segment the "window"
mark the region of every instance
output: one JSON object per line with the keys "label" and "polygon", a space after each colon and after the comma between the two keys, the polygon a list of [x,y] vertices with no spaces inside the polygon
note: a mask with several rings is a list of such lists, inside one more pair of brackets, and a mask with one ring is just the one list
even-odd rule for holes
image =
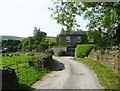
{"label": "window", "polygon": [[94,42],[93,39],[90,39],[89,42]]}
{"label": "window", "polygon": [[77,42],[81,42],[81,36],[78,36],[77,38]]}
{"label": "window", "polygon": [[70,42],[70,36],[66,36],[66,42]]}

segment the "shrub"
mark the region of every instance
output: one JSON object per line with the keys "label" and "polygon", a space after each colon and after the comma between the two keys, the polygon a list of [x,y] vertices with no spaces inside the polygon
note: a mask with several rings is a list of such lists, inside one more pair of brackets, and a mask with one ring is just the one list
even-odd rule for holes
{"label": "shrub", "polygon": [[57,45],[55,41],[50,41],[49,44],[49,46],[56,46]]}
{"label": "shrub", "polygon": [[66,52],[62,50],[58,52],[58,56],[65,56],[66,54]]}
{"label": "shrub", "polygon": [[6,54],[6,56],[9,56],[9,54]]}
{"label": "shrub", "polygon": [[36,63],[32,60],[30,60],[29,63],[30,66],[34,66],[35,64]]}
{"label": "shrub", "polygon": [[45,52],[49,53],[53,55],[54,53],[52,49],[47,49]]}
{"label": "shrub", "polygon": [[30,53],[30,56],[34,56],[34,53]]}
{"label": "shrub", "polygon": [[9,54],[10,57],[14,56],[12,55],[14,54]]}
{"label": "shrub", "polygon": [[2,56],[5,56],[3,53]]}
{"label": "shrub", "polygon": [[83,45],[78,45],[76,49],[76,56],[79,57],[83,58],[83,57],[87,56],[90,51],[95,45],[91,44],[81,44]]}

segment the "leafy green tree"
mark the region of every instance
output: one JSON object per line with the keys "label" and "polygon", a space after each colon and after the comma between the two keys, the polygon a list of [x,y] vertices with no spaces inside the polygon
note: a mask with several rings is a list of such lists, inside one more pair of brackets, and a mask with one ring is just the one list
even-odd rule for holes
{"label": "leafy green tree", "polygon": [[49,46],[57,46],[57,43],[54,41],[50,41],[49,44]]}
{"label": "leafy green tree", "polygon": [[56,40],[56,44],[59,45],[59,36],[57,34]]}
{"label": "leafy green tree", "polygon": [[18,51],[18,45],[22,42],[19,40],[2,40],[2,48],[7,48],[8,50],[6,51],[10,52],[14,52]]}
{"label": "leafy green tree", "polygon": [[33,36],[34,40],[37,40],[41,42],[44,41],[47,34],[45,32],[41,31],[40,32],[40,27],[38,30],[37,27],[35,27],[34,30]]}
{"label": "leafy green tree", "polygon": [[[58,23],[66,27],[65,31],[75,30],[73,28],[81,25],[78,25],[76,21],[76,17],[79,16],[83,15],[85,20],[86,19],[87,19],[91,22],[86,26],[88,27],[88,31],[97,31],[101,34],[105,33],[107,38],[111,39],[112,37],[113,41],[113,46],[114,44],[116,45],[120,44],[120,26],[120,12],[119,8],[120,6],[120,2],[89,2],[54,2],[54,7],[52,8],[50,8],[53,12],[51,16],[54,18],[52,19],[56,19]],[[89,35],[92,33],[88,32],[90,33]]]}
{"label": "leafy green tree", "polygon": [[41,29],[36,27],[34,29],[33,37],[29,37],[23,40],[22,43],[22,50],[25,51],[30,51],[34,50],[39,51],[46,51],[44,50],[48,48],[48,43],[45,39],[45,38],[47,34],[44,32],[39,30]]}
{"label": "leafy green tree", "polygon": [[56,19],[58,21],[56,22],[64,26],[66,28],[64,30],[68,32],[73,31],[76,25],[77,26],[81,26],[76,23],[76,18],[75,20],[76,15],[75,12],[77,12],[77,7],[74,7],[74,4],[76,3],[70,2],[54,2],[54,6],[55,4],[56,6],[52,8],[48,8],[54,12],[50,15],[54,18],[52,19]]}

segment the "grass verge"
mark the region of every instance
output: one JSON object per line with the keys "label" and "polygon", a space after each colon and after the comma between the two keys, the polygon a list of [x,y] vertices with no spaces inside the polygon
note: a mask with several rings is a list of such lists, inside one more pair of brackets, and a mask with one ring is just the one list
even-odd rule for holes
{"label": "grass verge", "polygon": [[[4,54],[4,55],[3,57],[1,53],[0,57],[1,55],[2,57],[2,63],[0,63],[1,66],[0,67],[0,69],[3,69],[3,66],[6,66],[12,64],[17,64],[15,63],[19,61],[24,62],[26,63],[22,63],[18,65],[18,67],[17,69],[17,65],[14,65],[10,66],[10,68],[15,69],[16,74],[18,78],[25,78],[20,80],[19,79],[19,83],[20,85],[18,87],[18,89],[20,89],[24,90],[29,89],[31,85],[35,83],[37,81],[41,79],[42,79],[42,77],[51,72],[53,67],[54,67],[55,64],[53,60],[50,60],[48,65],[44,69],[40,71],[35,69],[34,66],[31,66],[28,64],[29,63],[24,61],[37,60],[35,61],[43,59],[42,58],[42,56],[31,56],[22,54],[21,56],[19,53],[7,53],[6,54]],[[7,54],[9,55],[13,54],[11,55],[13,55],[12,57],[8,56],[5,55]],[[28,65],[27,67],[23,67],[27,65]],[[19,57],[18,55],[19,54]]]}
{"label": "grass verge", "polygon": [[64,56],[58,56],[57,54],[53,54],[53,56],[60,57],[66,57]]}
{"label": "grass verge", "polygon": [[19,81],[19,85],[18,89],[21,89],[25,91],[29,89],[30,88],[32,87],[30,86],[39,80],[41,80],[43,77],[44,76],[52,71],[46,68],[41,71],[36,71],[36,73],[30,74],[30,77],[23,80],[21,80]]}
{"label": "grass verge", "polygon": [[105,65],[100,63],[100,62],[87,58],[79,58],[75,57],[77,58],[72,58],[72,59],[82,62],[87,65],[94,71],[97,76],[98,80],[99,78],[99,84],[100,82],[101,86],[105,87],[103,88],[108,91],[109,89],[109,91],[116,90],[114,91],[119,90],[120,90],[120,76],[111,68]]}

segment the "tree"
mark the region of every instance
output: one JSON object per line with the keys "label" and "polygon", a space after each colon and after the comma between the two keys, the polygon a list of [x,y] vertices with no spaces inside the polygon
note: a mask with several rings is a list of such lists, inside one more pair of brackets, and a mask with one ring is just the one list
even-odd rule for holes
{"label": "tree", "polygon": [[60,40],[58,35],[57,34],[56,40],[56,44],[59,45],[59,40]]}
{"label": "tree", "polygon": [[34,41],[33,37],[29,37],[25,39],[24,39],[22,43],[22,50],[25,51],[32,51],[34,48],[33,44],[34,46]]}
{"label": "tree", "polygon": [[34,30],[33,36],[34,40],[37,40],[41,42],[44,41],[47,34],[45,32],[41,31],[40,32],[40,27],[38,30],[37,27],[35,27]]}
{"label": "tree", "polygon": [[76,19],[75,18],[76,16],[75,11],[76,13],[78,9],[76,8],[78,7],[74,7],[74,4],[76,3],[70,2],[54,2],[54,5],[57,5],[53,8],[48,8],[54,12],[50,15],[54,18],[52,19],[56,19],[58,21],[56,22],[64,26],[64,28],[62,30],[68,31],[66,32],[73,31],[75,27],[76,26],[81,26],[76,23]]}
{"label": "tree", "polygon": [[18,51],[18,45],[22,42],[19,40],[2,40],[2,48],[7,48],[8,50],[6,51],[10,52],[14,52]]}
{"label": "tree", "polygon": [[117,44],[116,45],[120,44],[120,34],[119,36],[120,32],[120,15],[119,17],[120,13],[120,9],[119,11],[120,3],[118,2],[106,2],[108,3],[104,2],[54,2],[55,7],[51,8],[52,12],[53,11],[52,15],[53,19],[56,19],[58,23],[59,23],[66,27],[66,32],[69,27],[69,30],[73,30],[74,27],[79,26],[76,21],[76,16],[80,16],[83,15],[85,20],[86,19],[87,19],[91,22],[86,26],[88,27],[88,31],[98,31],[101,33],[99,34],[105,33],[106,35],[105,37],[111,38],[115,39],[113,40],[113,44]]}
{"label": "tree", "polygon": [[41,29],[36,27],[34,28],[33,37],[29,37],[23,40],[22,43],[22,50],[25,51],[30,51],[34,50],[39,51],[46,51],[44,50],[48,48],[48,44],[46,40],[45,42],[45,38],[47,34],[44,32],[39,30]]}
{"label": "tree", "polygon": [[90,23],[88,25],[89,31],[93,30],[96,31],[94,30],[101,32],[99,33],[104,33],[107,35],[104,37],[107,37],[111,39],[111,38],[114,39],[113,42],[113,44],[118,44],[116,45],[120,44],[120,39],[119,41],[120,35],[119,37],[120,30],[119,32],[120,24],[120,10],[119,12],[120,3],[118,2],[101,3],[84,3],[83,1],[83,6],[85,9],[84,11],[85,15],[84,13],[84,18],[90,20]]}

